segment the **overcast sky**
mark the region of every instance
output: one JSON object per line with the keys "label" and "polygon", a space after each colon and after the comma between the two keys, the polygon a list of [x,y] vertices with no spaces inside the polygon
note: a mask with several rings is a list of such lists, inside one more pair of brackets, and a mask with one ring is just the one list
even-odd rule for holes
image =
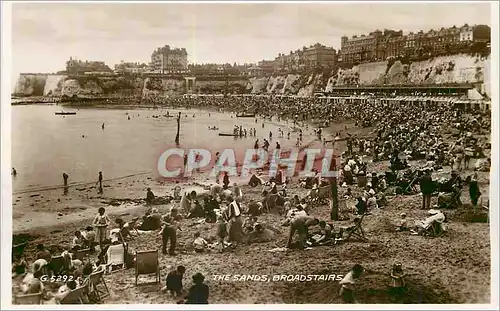
{"label": "overcast sky", "polygon": [[65,63],[70,56],[85,60],[102,60],[112,67],[121,60],[130,61],[149,62],[152,49],[168,44],[174,47],[185,47],[189,53],[188,60],[196,63],[217,62],[256,62],[263,59],[273,59],[280,51],[285,53],[318,42],[339,49],[341,35],[358,35],[378,29],[401,29],[405,32],[467,24],[490,24],[490,4],[486,3],[324,3],[221,4],[113,3],[13,3],[12,8],[12,39],[13,75],[23,72],[53,72],[65,69]]}

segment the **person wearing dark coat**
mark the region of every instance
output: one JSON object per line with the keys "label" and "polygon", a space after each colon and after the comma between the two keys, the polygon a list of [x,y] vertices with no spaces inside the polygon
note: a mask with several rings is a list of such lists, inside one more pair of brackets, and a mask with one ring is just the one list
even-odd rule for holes
{"label": "person wearing dark coat", "polygon": [[204,283],[204,276],[200,273],[196,273],[193,277],[193,281],[194,285],[190,288],[186,297],[185,304],[208,304],[209,292],[209,287]]}
{"label": "person wearing dark coat", "polygon": [[366,203],[361,196],[357,198],[358,201],[356,205],[357,213],[358,215],[362,215],[366,213]]}
{"label": "person wearing dark coat", "polygon": [[421,189],[423,199],[422,200],[422,209],[428,209],[430,208],[431,200],[431,196],[434,191],[434,184],[429,170],[426,170],[424,174],[420,179],[419,186],[420,184],[420,191]]}
{"label": "person wearing dark coat", "polygon": [[469,193],[471,202],[474,208],[474,211],[477,207],[477,205],[480,195],[481,197],[481,193],[479,188],[477,179],[477,175],[474,175],[469,184]]}
{"label": "person wearing dark coat", "polygon": [[166,281],[166,285],[165,290],[169,291],[173,296],[180,296],[182,291],[183,286],[182,282],[185,271],[186,270],[184,266],[178,266],[175,270],[171,271],[167,276]]}

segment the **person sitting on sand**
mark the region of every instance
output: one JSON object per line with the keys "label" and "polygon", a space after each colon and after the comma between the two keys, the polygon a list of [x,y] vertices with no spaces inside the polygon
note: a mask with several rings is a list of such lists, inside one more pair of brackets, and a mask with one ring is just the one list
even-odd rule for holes
{"label": "person sitting on sand", "polygon": [[146,203],[147,204],[149,205],[154,203],[155,197],[154,193],[152,192],[151,188],[147,188]]}
{"label": "person sitting on sand", "polygon": [[408,228],[406,216],[407,216],[406,213],[401,213],[400,217],[400,221],[399,219],[396,229],[396,231],[405,231],[409,230]]}
{"label": "person sitting on sand", "polygon": [[366,202],[366,205],[367,211],[371,211],[379,207],[375,195],[375,191],[372,189],[368,192],[367,193],[368,198]]}
{"label": "person sitting on sand", "polygon": [[128,240],[128,239],[131,235],[130,230],[126,225],[125,227],[125,223],[122,218],[117,218],[115,221],[115,222],[118,226],[119,232],[121,236],[122,239],[123,237],[123,240]]}
{"label": "person sitting on sand", "polygon": [[351,271],[346,274],[345,276],[339,283],[341,286],[340,295],[345,303],[355,303],[355,297],[354,293],[356,284],[364,270],[362,266],[358,264],[355,264]]}
{"label": "person sitting on sand", "polygon": [[209,192],[210,196],[214,197],[215,198],[221,195],[222,191],[223,191],[222,186],[216,183],[210,186],[210,190]]}
{"label": "person sitting on sand", "polygon": [[248,183],[249,186],[252,187],[256,187],[263,184],[262,180],[254,174],[253,174],[250,179]]}
{"label": "person sitting on sand", "polygon": [[181,295],[182,294],[183,282],[182,284],[184,274],[186,269],[184,266],[178,266],[176,269],[169,272],[166,278],[166,286],[161,290],[164,291],[169,291],[172,296],[177,297]]}
{"label": "person sitting on sand", "polygon": [[78,230],[74,232],[74,236],[72,240],[72,249],[75,251],[84,248],[84,246],[86,243],[85,238],[82,234],[80,230]]}
{"label": "person sitting on sand", "polygon": [[436,223],[441,226],[442,224],[445,220],[445,216],[441,211],[433,209],[432,209],[427,212],[431,215],[428,217],[423,221],[416,221],[415,224],[415,228],[416,229],[412,230],[412,233],[421,235],[426,233],[425,232],[435,223]]}
{"label": "person sitting on sand", "polygon": [[194,285],[190,287],[187,295],[185,298],[185,304],[208,304],[209,292],[209,288],[204,282],[205,277],[201,273],[197,273],[192,277]]}
{"label": "person sitting on sand", "polygon": [[14,260],[12,264],[12,276],[13,278],[26,273],[28,266],[27,262],[21,254],[15,254],[14,256]]}
{"label": "person sitting on sand", "polygon": [[307,245],[314,246],[322,245],[327,242],[331,240],[332,236],[332,227],[324,221],[320,221],[319,224],[319,230],[312,235],[308,240],[306,243]]}
{"label": "person sitting on sand", "polygon": [[208,247],[208,242],[203,238],[201,236],[199,232],[196,232],[194,235],[195,238],[193,242],[193,245],[195,252],[200,253],[202,253],[206,251]]}
{"label": "person sitting on sand", "polygon": [[[35,294],[44,292],[44,288],[43,283],[39,280],[45,273],[43,267],[47,265],[47,262],[43,259],[38,259],[32,266],[32,272],[27,273],[20,285],[21,292],[24,294]],[[36,262],[38,261],[45,261],[44,263]]]}
{"label": "person sitting on sand", "polygon": [[149,213],[147,212],[145,216],[143,218],[143,222],[139,228],[140,230],[145,231],[151,231],[158,230],[161,226],[161,216],[157,208],[152,208],[150,212]]}
{"label": "person sitting on sand", "polygon": [[261,215],[262,211],[262,204],[259,205],[259,203],[254,201],[255,200],[251,199],[248,204],[247,207],[247,214],[257,217],[257,216]]}
{"label": "person sitting on sand", "polygon": [[91,253],[92,253],[95,251],[96,239],[96,234],[92,227],[90,226],[88,226],[84,229],[86,230],[82,233],[85,239],[84,249],[85,248],[89,248]]}
{"label": "person sitting on sand", "polygon": [[243,224],[243,228],[245,232],[249,233],[254,231],[254,227],[257,222],[257,217],[253,216],[247,216]]}
{"label": "person sitting on sand", "polygon": [[200,218],[205,216],[204,208],[201,205],[198,200],[193,200],[191,204],[191,208],[187,217],[188,218]]}

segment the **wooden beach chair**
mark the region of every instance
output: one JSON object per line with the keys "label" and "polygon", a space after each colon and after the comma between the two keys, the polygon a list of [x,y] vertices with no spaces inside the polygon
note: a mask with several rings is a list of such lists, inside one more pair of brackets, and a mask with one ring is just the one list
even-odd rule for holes
{"label": "wooden beach chair", "polygon": [[155,276],[155,282],[143,283],[144,284],[160,284],[160,280],[161,274],[160,276],[159,255],[159,250],[153,250],[151,251],[144,251],[136,252],[135,278],[135,285],[138,286],[138,280],[139,276],[147,274],[149,275],[154,274]]}
{"label": "wooden beach chair", "polygon": [[60,300],[59,304],[83,304],[83,299],[85,294],[87,290],[88,284],[84,285],[76,288],[68,293],[64,298]]}
{"label": "wooden beach chair", "polygon": [[117,270],[113,270],[113,268],[118,266],[121,270],[125,269],[125,246],[124,244],[120,244],[118,245],[111,245],[108,249],[106,255],[107,260],[107,264],[106,264],[108,273],[110,273]]}
{"label": "wooden beach chair", "polygon": [[90,300],[93,298],[99,302],[100,301],[104,298],[110,295],[109,290],[106,283],[104,278],[104,274],[105,270],[102,270],[94,272],[88,276],[88,295]]}
{"label": "wooden beach chair", "polygon": [[364,213],[361,217],[356,217],[353,222],[354,222],[354,225],[350,227],[346,228],[346,230],[347,236],[342,240],[345,242],[349,241],[353,236],[358,238],[360,240],[367,242],[368,240],[365,236],[365,234],[362,228],[362,222],[365,215]]}
{"label": "wooden beach chair", "polygon": [[32,294],[20,295],[16,295],[14,298],[14,304],[19,305],[30,305],[43,304],[42,293],[40,292],[41,293]]}

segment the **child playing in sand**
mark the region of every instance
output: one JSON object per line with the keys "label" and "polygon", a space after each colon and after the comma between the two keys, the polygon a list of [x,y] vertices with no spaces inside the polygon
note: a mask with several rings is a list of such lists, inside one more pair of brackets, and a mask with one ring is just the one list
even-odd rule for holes
{"label": "child playing in sand", "polygon": [[248,216],[245,220],[243,226],[244,230],[247,232],[252,232],[254,231],[254,227],[257,221],[257,217],[253,216]]}
{"label": "child playing in sand", "polygon": [[217,221],[217,235],[219,239],[219,242],[222,246],[221,251],[223,251],[225,247],[224,243],[226,243],[224,241],[227,235],[227,224],[224,220],[222,216],[218,216]]}
{"label": "child playing in sand", "polygon": [[408,230],[406,215],[406,213],[401,213],[400,217],[401,217],[396,228],[396,231],[404,231]]}
{"label": "child playing in sand", "polygon": [[359,279],[364,269],[360,264],[356,264],[352,269],[340,282],[341,288],[340,295],[345,303],[355,303],[354,293],[355,285]]}
{"label": "child playing in sand", "polygon": [[195,238],[193,244],[195,252],[200,253],[204,252],[208,247],[208,243],[205,239],[201,237],[199,232],[196,232],[194,235]]}

